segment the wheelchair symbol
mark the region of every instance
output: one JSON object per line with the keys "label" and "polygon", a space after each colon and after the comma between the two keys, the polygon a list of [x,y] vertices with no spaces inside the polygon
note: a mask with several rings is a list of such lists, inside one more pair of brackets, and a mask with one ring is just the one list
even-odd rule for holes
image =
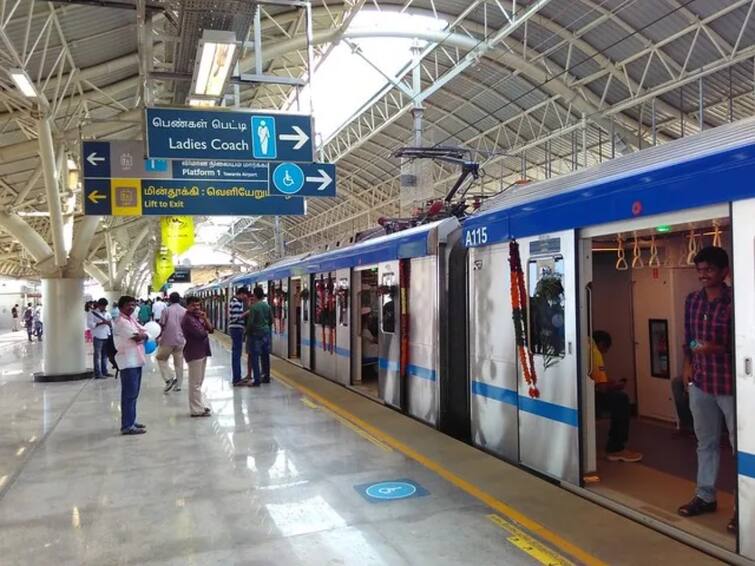
{"label": "wheelchair symbol", "polygon": [[283,163],[274,168],[272,179],[274,185],[282,194],[291,195],[298,193],[303,188],[305,181],[304,171],[297,165],[293,163]]}
{"label": "wheelchair symbol", "polygon": [[409,498],[417,492],[417,488],[413,484],[406,482],[394,481],[392,482],[381,482],[367,487],[365,491],[368,496],[374,499],[385,500],[391,500]]}

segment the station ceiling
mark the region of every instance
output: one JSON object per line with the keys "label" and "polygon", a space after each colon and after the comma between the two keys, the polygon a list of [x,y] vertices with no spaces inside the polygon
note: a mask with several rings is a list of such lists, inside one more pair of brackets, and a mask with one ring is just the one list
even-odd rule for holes
{"label": "station ceiling", "polygon": [[[387,85],[320,146],[319,157],[337,163],[339,173],[338,198],[310,201],[306,218],[282,218],[282,234],[291,255],[344,240],[374,225],[378,217],[398,215],[400,163],[390,153],[413,140],[413,101],[422,99],[427,140],[432,143],[463,145],[473,149],[485,172],[472,194],[494,194],[514,183],[567,173],[577,168],[754,114],[755,0],[518,0],[312,1],[312,15],[315,59],[325,57],[339,40],[358,48],[359,37],[348,28],[355,15],[363,10],[402,11],[444,20],[442,33],[423,33],[419,93],[411,91],[411,68]],[[306,12],[296,2],[276,1],[259,5],[239,0],[90,0],[72,1],[0,0],[0,193],[5,214],[16,214],[51,243],[50,224],[37,138],[39,106],[16,90],[7,73],[21,66],[49,99],[59,164],[79,160],[80,139],[133,139],[141,137],[143,101],[169,105],[184,95],[186,81],[175,78],[188,69],[187,49],[196,45],[200,26],[235,25],[249,33],[239,69],[248,73],[255,63],[248,15],[260,9],[264,73],[306,79]],[[105,231],[111,233],[113,260],[123,256],[147,226],[148,234],[133,255],[134,266],[147,266],[156,245],[154,218],[103,218],[89,249],[88,260],[94,266],[107,262]],[[276,256],[272,218],[237,218],[215,245],[239,257],[265,264]],[[244,84],[231,95],[243,108],[285,109],[292,99],[292,86]],[[0,273],[24,277],[37,274],[33,259],[13,237],[0,231]],[[458,175],[452,166],[434,164],[428,172],[437,195],[443,195]],[[81,222],[81,193],[61,186],[66,222]],[[406,36],[405,31],[382,29],[379,37]]]}

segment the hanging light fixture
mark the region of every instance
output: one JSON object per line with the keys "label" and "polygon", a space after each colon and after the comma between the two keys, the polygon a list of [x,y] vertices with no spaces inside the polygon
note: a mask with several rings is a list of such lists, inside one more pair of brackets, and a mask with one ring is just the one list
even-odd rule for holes
{"label": "hanging light fixture", "polygon": [[214,105],[223,94],[236,60],[238,46],[234,32],[213,30],[205,30],[199,44],[195,65],[189,102],[193,106],[206,106],[199,102],[209,100]]}

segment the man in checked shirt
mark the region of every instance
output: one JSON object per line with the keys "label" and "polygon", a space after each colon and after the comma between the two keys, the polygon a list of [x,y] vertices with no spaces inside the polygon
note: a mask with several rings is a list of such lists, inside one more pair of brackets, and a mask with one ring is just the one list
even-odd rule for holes
{"label": "man in checked shirt", "polygon": [[[725,282],[729,274],[729,259],[726,251],[718,247],[706,247],[700,251],[694,259],[698,277],[703,286],[702,290],[689,294],[685,303],[685,344],[684,379],[689,388],[689,402],[694,421],[694,429],[697,440],[697,456],[698,462],[696,494],[692,500],[678,509],[680,515],[689,517],[716,511],[716,482],[719,469],[719,456],[722,413],[726,423],[732,448],[735,444],[733,380],[732,361],[732,292]],[[736,514],[726,528],[736,533]]]}

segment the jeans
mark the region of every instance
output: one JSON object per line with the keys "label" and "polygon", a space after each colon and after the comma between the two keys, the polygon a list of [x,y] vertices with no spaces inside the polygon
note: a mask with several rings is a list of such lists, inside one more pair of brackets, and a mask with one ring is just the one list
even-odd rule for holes
{"label": "jeans", "polygon": [[690,408],[689,396],[686,390],[683,378],[677,377],[671,380],[671,387],[677,414],[679,430],[693,431],[693,417]]}
{"label": "jeans", "polygon": [[723,414],[732,448],[735,446],[734,412],[734,395],[715,395],[707,393],[691,384],[689,388],[690,407],[694,421],[694,429],[697,440],[697,455],[698,463],[696,496],[707,502],[716,501],[716,484],[719,467],[719,463],[721,424],[721,413]]}
{"label": "jeans", "polygon": [[[258,384],[262,381],[269,381],[270,377],[270,362],[271,340],[270,334],[265,334],[261,336],[250,336],[250,349],[252,357],[252,366],[254,383]],[[262,367],[262,374],[260,374],[260,359]]]}
{"label": "jeans", "polygon": [[93,369],[96,378],[104,377],[108,372],[107,362],[108,358],[107,353],[107,347],[108,339],[103,339],[93,338],[93,345],[94,350],[93,357]]}
{"label": "jeans", "polygon": [[235,384],[239,382],[242,378],[241,373],[241,361],[243,349],[243,338],[244,330],[241,328],[230,328],[230,334],[232,341],[232,383]]}
{"label": "jeans", "polygon": [[136,368],[125,368],[120,370],[121,386],[121,431],[132,428],[136,422],[136,411],[137,401],[140,389],[142,373],[142,367]]}
{"label": "jeans", "polygon": [[631,413],[629,399],[626,393],[622,391],[605,391],[607,392],[596,391],[596,397],[597,413],[599,414],[606,410],[610,415],[610,426],[607,446],[605,450],[609,453],[619,452],[623,450],[628,439],[630,418]]}
{"label": "jeans", "polygon": [[208,406],[205,398],[202,392],[202,386],[205,375],[207,356],[199,359],[187,362],[188,367],[189,387],[189,402],[190,414],[195,415],[199,415],[203,413]]}

